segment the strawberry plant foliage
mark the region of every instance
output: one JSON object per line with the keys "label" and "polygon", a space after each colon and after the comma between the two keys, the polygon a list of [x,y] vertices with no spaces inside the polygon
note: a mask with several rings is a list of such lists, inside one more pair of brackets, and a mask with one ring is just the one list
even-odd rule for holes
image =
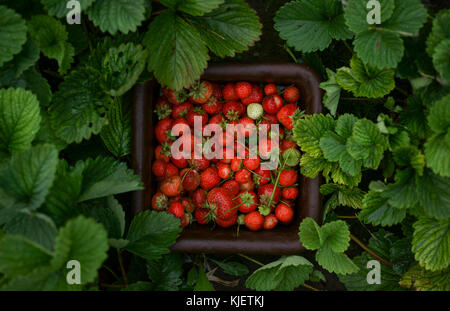
{"label": "strawberry plant foliage", "polygon": [[0,41],[3,43],[0,47],[0,67],[6,62],[10,61],[14,55],[18,54],[21,50],[26,41],[27,35],[27,29],[26,24],[22,17],[13,10],[5,6],[1,5],[0,8]]}

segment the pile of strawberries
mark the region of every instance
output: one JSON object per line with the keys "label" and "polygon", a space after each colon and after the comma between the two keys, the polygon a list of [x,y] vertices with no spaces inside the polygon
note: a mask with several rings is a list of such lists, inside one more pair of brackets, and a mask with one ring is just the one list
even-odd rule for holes
{"label": "pile of strawberries", "polygon": [[[278,87],[274,84],[266,84],[263,88],[256,84],[247,82],[229,83],[223,86],[206,81],[200,81],[188,90],[176,91],[164,88],[155,108],[159,120],[155,128],[155,135],[159,144],[155,149],[152,170],[159,183],[158,190],[152,199],[152,209],[159,211],[168,211],[180,219],[182,228],[194,222],[201,224],[213,223],[226,228],[236,224],[245,225],[249,230],[272,229],[279,224],[290,224],[294,215],[294,202],[298,195],[298,161],[290,166],[281,158],[289,150],[291,158],[300,154],[295,143],[292,139],[293,118],[301,113],[297,103],[300,97],[300,92],[296,86]],[[227,124],[241,124],[246,128],[254,124],[256,128],[265,123],[269,129],[272,124],[279,124],[279,150],[280,164],[276,170],[262,170],[261,148],[256,158],[248,158],[248,148],[241,160],[237,157],[208,160],[204,155],[200,160],[193,157],[177,159],[171,150],[172,143],[180,137],[173,136],[171,130],[175,124],[184,124],[193,129],[195,117],[200,117],[203,128],[208,124],[217,124],[225,129]],[[225,131],[220,142],[224,149],[233,144],[236,148],[236,134]],[[266,146],[267,153],[271,152],[271,134],[264,139],[259,139],[258,144]],[[194,151],[194,132],[190,135],[184,135]],[[243,135],[248,138],[256,132],[246,131]],[[208,138],[202,137],[203,141]]]}

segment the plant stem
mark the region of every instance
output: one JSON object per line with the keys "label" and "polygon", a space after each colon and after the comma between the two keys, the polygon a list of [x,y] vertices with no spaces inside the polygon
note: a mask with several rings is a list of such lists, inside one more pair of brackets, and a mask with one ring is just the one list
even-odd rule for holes
{"label": "plant stem", "polygon": [[343,42],[346,47],[350,52],[351,53],[353,54],[353,50],[345,40],[343,40]]}
{"label": "plant stem", "polygon": [[120,280],[119,276],[109,267],[105,265],[102,266],[113,275],[116,279],[116,280]]}
{"label": "plant stem", "polygon": [[117,249],[118,259],[121,270],[122,276],[124,280],[125,286],[128,286],[128,281],[126,273],[124,267],[121,253],[119,249]]}
{"label": "plant stem", "polygon": [[392,268],[393,265],[391,263],[377,255],[361,242],[361,241],[351,234],[350,233],[350,238],[357,244],[365,251],[381,262],[388,266]]}
{"label": "plant stem", "polygon": [[306,284],[302,284],[302,286],[313,291],[320,291],[320,290],[316,288],[305,283]]}
{"label": "plant stem", "polygon": [[338,218],[343,219],[356,219],[359,217],[355,216],[338,216]]}

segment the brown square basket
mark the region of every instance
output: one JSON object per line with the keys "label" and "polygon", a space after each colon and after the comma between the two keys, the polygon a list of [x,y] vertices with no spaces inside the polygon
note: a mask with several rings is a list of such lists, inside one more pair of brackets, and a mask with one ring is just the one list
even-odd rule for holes
{"label": "brown square basket", "polygon": [[[273,230],[252,232],[242,227],[237,237],[235,229],[224,229],[216,226],[212,231],[210,226],[193,224],[184,229],[176,243],[170,249],[175,252],[200,253],[234,253],[280,255],[300,253],[305,249],[299,241],[298,234],[298,227],[302,219],[306,217],[311,217],[320,223],[322,209],[321,198],[319,190],[320,182],[319,178],[311,179],[301,176],[300,183],[300,194],[296,203],[296,211],[294,220],[289,226],[278,226]],[[218,82],[237,81],[246,81],[262,83],[272,82],[281,85],[289,85],[294,84],[299,88],[301,93],[300,106],[305,109],[307,114],[320,113],[322,109],[322,92],[319,86],[320,80],[317,74],[307,66],[296,64],[278,64],[266,63],[264,64],[218,64],[210,65],[203,75],[202,79]],[[145,190],[133,192],[132,201],[132,211],[133,215],[150,208],[152,196],[156,190],[157,183],[151,172],[155,144],[154,135],[154,126],[157,121],[153,112],[156,101],[160,93],[160,87],[155,80],[147,83],[136,85],[133,91],[133,121],[132,166],[136,173],[140,175],[145,185]]]}

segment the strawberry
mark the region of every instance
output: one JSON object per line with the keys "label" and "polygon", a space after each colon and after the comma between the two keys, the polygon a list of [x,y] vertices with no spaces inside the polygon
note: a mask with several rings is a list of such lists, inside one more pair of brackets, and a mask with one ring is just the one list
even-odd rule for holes
{"label": "strawberry", "polygon": [[206,202],[207,196],[205,190],[199,188],[193,192],[192,195],[192,202],[196,208],[202,208],[203,204]]}
{"label": "strawberry", "polygon": [[266,121],[268,121],[269,124],[276,124],[278,123],[278,119],[277,119],[276,115],[266,114],[268,113],[264,114],[262,119]]}
{"label": "strawberry", "polygon": [[178,168],[180,169],[184,168],[188,166],[188,160],[182,156],[177,159],[176,158],[172,156],[171,158],[171,162]]}
{"label": "strawberry", "polygon": [[241,169],[242,165],[242,160],[237,158],[235,158],[231,160],[231,162],[230,166],[232,171],[235,172],[239,171]]}
{"label": "strawberry", "polygon": [[171,163],[167,163],[163,177],[162,181],[163,180],[173,176],[179,175],[179,170],[175,165]]}
{"label": "strawberry", "polygon": [[251,83],[247,82],[237,82],[235,85],[234,89],[237,96],[241,99],[243,99],[249,96],[252,92],[252,87]]}
{"label": "strawberry", "polygon": [[294,213],[293,209],[289,206],[283,203],[279,203],[275,209],[275,215],[278,220],[282,223],[284,224],[288,224],[292,221]]}
{"label": "strawberry", "polygon": [[260,185],[261,186],[266,184],[270,182],[270,176],[271,178],[270,171],[268,170],[263,170],[260,165],[254,172],[255,172],[255,175],[253,175],[253,181],[254,181],[256,185]]}
{"label": "strawberry", "polygon": [[[174,129],[175,125],[182,124],[184,124],[186,129],[189,128],[190,125],[187,122],[185,118],[181,117],[180,117],[176,119],[175,119],[172,124],[172,129]],[[179,135],[183,135],[184,134],[184,130],[181,130],[180,132],[179,130]],[[178,132],[178,131],[174,131],[177,132]]]}
{"label": "strawberry", "polygon": [[264,88],[264,93],[268,96],[272,95],[277,93],[277,86],[275,84],[271,83],[272,84],[267,84]]}
{"label": "strawberry", "polygon": [[294,86],[290,86],[284,90],[283,97],[288,103],[294,103],[298,101],[300,97],[300,92],[298,88]]}
{"label": "strawberry", "polygon": [[232,83],[227,83],[222,90],[222,93],[224,100],[229,101],[234,101],[239,99],[239,98],[235,92],[234,84]]}
{"label": "strawberry", "polygon": [[278,220],[274,214],[270,214],[266,216],[265,215],[264,221],[263,228],[267,230],[270,230],[276,227],[278,223]]}
{"label": "strawberry", "polygon": [[213,88],[213,92],[212,96],[213,96],[218,99],[222,99],[223,95],[222,97],[222,91],[220,85],[216,83],[212,83]]}
{"label": "strawberry", "polygon": [[281,108],[283,105],[283,101],[281,97],[277,94],[273,94],[275,95],[266,96],[263,101],[262,105],[265,111],[269,114],[275,115]]}
{"label": "strawberry", "polygon": [[258,206],[258,199],[256,195],[253,191],[244,191],[240,193],[239,194],[235,201],[238,206],[239,211],[243,213],[248,213],[252,212],[256,210]]}
{"label": "strawberry", "polygon": [[222,121],[223,119],[224,121],[223,115],[220,113],[213,115],[209,120],[209,124],[216,124],[221,125]]}
{"label": "strawberry", "polygon": [[192,191],[198,188],[200,184],[200,176],[197,171],[190,169],[185,168],[181,171],[180,176],[182,177],[183,183],[182,183],[184,190],[188,191]]}
{"label": "strawberry", "polygon": [[188,97],[186,90],[177,91],[175,90],[170,90],[165,87],[162,90],[163,94],[167,97],[168,101],[174,105],[177,105],[185,101]]}
{"label": "strawberry", "polygon": [[247,158],[243,160],[243,163],[245,167],[249,170],[253,171],[257,169],[260,165],[260,158],[256,155],[255,157]]}
{"label": "strawberry", "polygon": [[243,168],[241,169],[235,173],[235,180],[239,183],[245,183],[251,180],[251,173],[247,169]]}
{"label": "strawberry", "polygon": [[172,111],[172,109],[171,105],[167,100],[166,98],[162,97],[160,97],[157,101],[154,112],[157,114],[158,120],[161,120],[166,118],[171,115]]}
{"label": "strawberry", "polygon": [[210,163],[211,162],[202,155],[202,158],[200,159],[195,159],[194,157],[194,153],[193,155],[192,153],[191,158],[189,161],[190,166],[194,168],[194,169],[198,171],[202,171],[209,167]]}
{"label": "strawberry", "polygon": [[289,169],[284,169],[281,173],[279,177],[279,184],[284,187],[287,187],[292,185],[297,181],[298,177],[297,171],[291,168]]}
{"label": "strawberry", "polygon": [[235,101],[229,101],[223,105],[222,113],[230,120],[232,121],[237,120],[245,113],[245,107],[242,103]]}
{"label": "strawberry", "polygon": [[281,141],[280,148],[282,151],[292,148],[296,148],[296,146],[297,146],[295,142],[291,140],[284,139]]}
{"label": "strawberry", "polygon": [[162,160],[156,160],[155,162],[154,160],[152,167],[152,171],[154,175],[160,177],[164,175],[166,169],[167,163]]}
{"label": "strawberry", "polygon": [[255,134],[256,132],[256,127],[254,121],[254,120],[249,117],[244,117],[240,119],[239,120],[239,124],[242,125],[238,127],[238,131],[241,136],[242,134],[242,137],[249,137]]}
{"label": "strawberry", "polygon": [[239,189],[241,191],[253,191],[255,187],[255,183],[251,180],[249,180],[249,181],[245,183],[241,183]]}
{"label": "strawberry", "polygon": [[293,121],[291,117],[295,114],[298,109],[297,105],[295,104],[287,104],[280,109],[276,115],[279,122],[287,128],[287,129],[292,130],[293,128]]}
{"label": "strawberry", "polygon": [[173,202],[169,207],[168,212],[172,214],[176,217],[181,219],[185,214],[185,212],[181,203],[177,202]]}
{"label": "strawberry", "polygon": [[181,203],[181,195],[175,195],[177,196],[170,197],[169,200],[169,207],[170,205],[171,204],[177,202]]}
{"label": "strawberry", "polygon": [[282,197],[285,199],[296,199],[299,193],[299,191],[297,187],[291,187],[289,188],[283,188],[282,191]]}
{"label": "strawberry", "polygon": [[198,104],[203,104],[207,102],[209,100],[213,93],[213,86],[210,82],[206,81],[202,81],[195,84],[191,90],[190,95],[190,100],[195,103]]}
{"label": "strawberry", "polygon": [[166,195],[159,191],[158,190],[154,196],[153,194],[152,201],[152,208],[157,211],[162,211],[167,210],[168,206],[168,199]]}
{"label": "strawberry", "polygon": [[173,120],[169,118],[165,118],[167,119],[160,120],[157,124],[155,128],[155,135],[158,142],[162,144],[168,141],[169,141],[169,139],[168,132],[170,135],[170,132],[172,128]]}
{"label": "strawberry", "polygon": [[185,211],[190,213],[194,212],[195,208],[195,207],[192,202],[190,198],[186,197],[184,197],[181,199],[181,203]]}
{"label": "strawberry", "polygon": [[182,218],[181,217],[181,222],[180,224],[181,228],[185,228],[187,226],[191,223],[191,218],[192,218],[191,214],[187,213],[186,212]]}
{"label": "strawberry", "polygon": [[188,111],[192,110],[193,108],[193,104],[189,102],[185,102],[181,104],[174,106],[172,110],[172,118],[175,119],[179,118],[183,118],[187,115]]}
{"label": "strawberry", "polygon": [[264,222],[264,218],[257,210],[246,215],[244,221],[247,228],[253,231],[257,231],[261,229],[263,226]]}
{"label": "strawberry", "polygon": [[257,85],[253,85],[252,91],[250,95],[248,97],[244,98],[241,100],[244,105],[248,106],[249,104],[256,103],[261,103],[261,102],[263,98],[263,92],[261,88]]}
{"label": "strawberry", "polygon": [[169,143],[164,143],[163,145],[159,145],[155,148],[154,153],[156,161],[157,160],[161,160],[167,163],[171,160],[170,159],[169,157],[171,152],[171,148]]}
{"label": "strawberry", "polygon": [[272,144],[274,144],[270,138],[266,138],[264,139],[260,139],[259,142],[259,153],[262,158],[264,158],[264,159],[269,157],[272,150]]}
{"label": "strawberry", "polygon": [[196,220],[199,224],[206,224],[210,222],[211,218],[211,214],[209,209],[207,208],[198,208],[194,211],[194,215]]}
{"label": "strawberry", "polygon": [[216,165],[219,177],[223,179],[227,179],[230,178],[232,172],[230,166],[227,164],[221,163],[219,163]]}
{"label": "strawberry", "polygon": [[236,224],[237,222],[238,216],[236,212],[230,219],[226,220],[225,220],[218,218],[217,217],[215,221],[217,225],[223,228],[227,228],[232,226]]}
{"label": "strawberry", "polygon": [[252,103],[247,106],[247,113],[248,117],[254,120],[259,120],[263,115],[264,111],[262,105],[258,103]]}
{"label": "strawberry", "polygon": [[[273,191],[274,191],[274,185],[272,184],[265,184],[258,189],[258,195],[261,202],[262,203],[267,200],[271,196]],[[272,202],[274,203],[278,203],[281,197],[281,191],[279,187],[276,187]]]}
{"label": "strawberry", "polygon": [[200,185],[203,189],[208,190],[212,189],[218,185],[220,181],[220,177],[218,175],[217,168],[213,167],[209,167],[201,173],[200,178],[201,178]]}
{"label": "strawberry", "polygon": [[194,125],[195,117],[200,117],[202,126],[205,126],[208,122],[208,114],[200,107],[195,107],[187,113],[186,118],[187,123],[191,126],[193,127]]}
{"label": "strawberry", "polygon": [[171,176],[163,181],[161,184],[160,189],[162,193],[169,197],[174,197],[179,195],[183,189],[182,185],[181,184],[181,177],[179,176]]}
{"label": "strawberry", "polygon": [[215,97],[211,97],[206,103],[202,105],[202,109],[209,114],[215,114],[221,112],[221,111],[223,107],[222,103],[216,98]]}
{"label": "strawberry", "polygon": [[232,218],[237,214],[237,210],[233,208],[233,202],[231,197],[229,193],[223,188],[215,188],[210,191],[207,196],[207,199],[209,203],[210,209],[215,213],[216,217],[224,220],[228,220]]}
{"label": "strawberry", "polygon": [[239,188],[240,186],[238,182],[234,180],[227,180],[222,186],[222,188],[226,189],[230,194],[233,198],[239,193]]}

